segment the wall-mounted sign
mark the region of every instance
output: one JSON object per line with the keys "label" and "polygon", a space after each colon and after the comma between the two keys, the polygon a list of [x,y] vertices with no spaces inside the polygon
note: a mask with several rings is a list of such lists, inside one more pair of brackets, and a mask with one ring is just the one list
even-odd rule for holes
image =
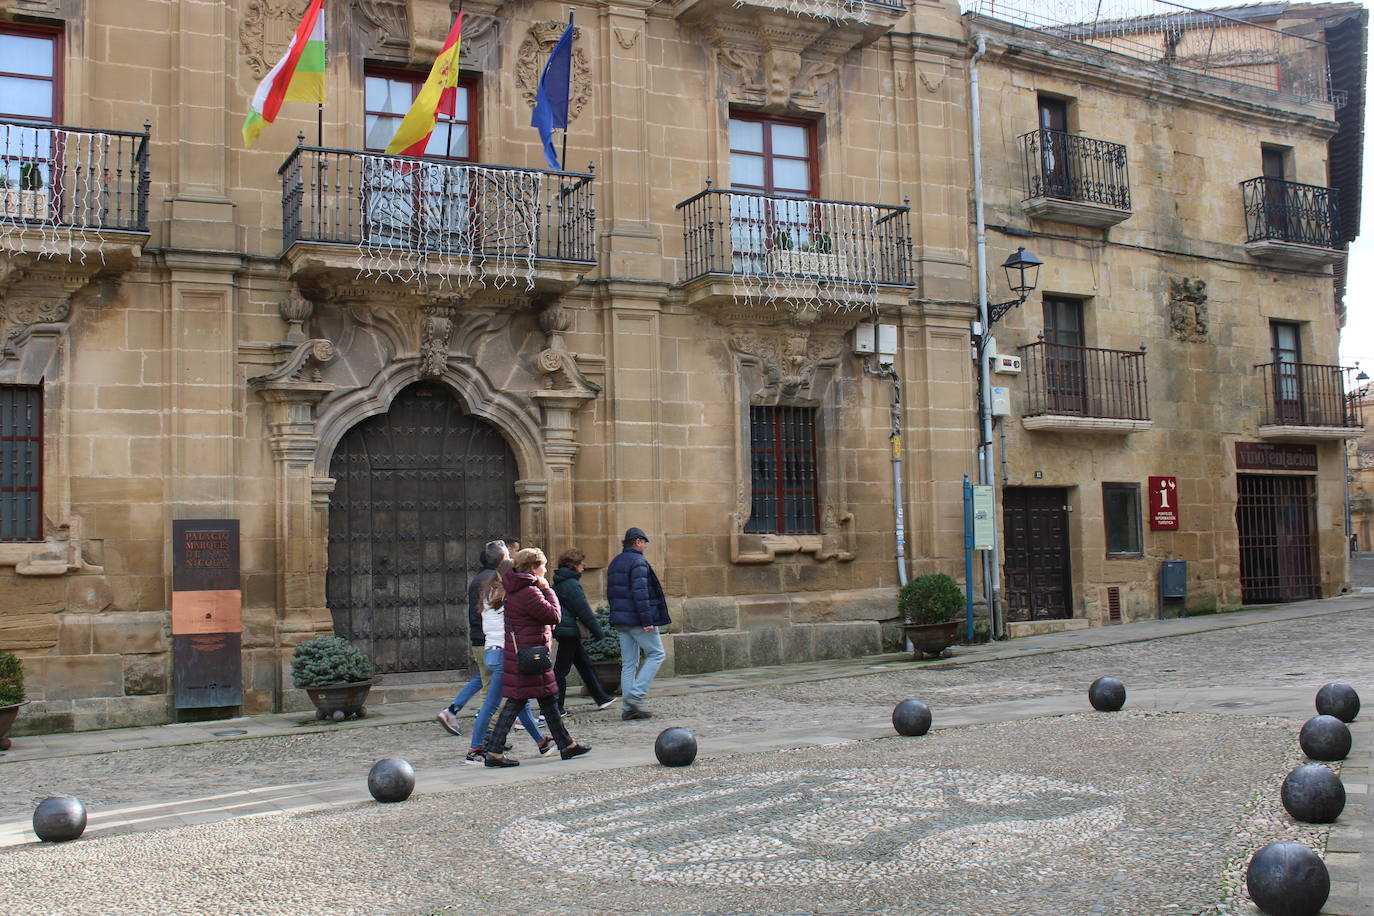
{"label": "wall-mounted sign", "polygon": [[173,520],[173,573],[172,618],[174,699],[176,708],[200,708],[242,705],[242,634],[239,520],[233,519]]}
{"label": "wall-mounted sign", "polygon": [[1316,446],[1311,444],[1256,442],[1235,442],[1237,471],[1255,470],[1315,473],[1318,469]]}
{"label": "wall-mounted sign", "polygon": [[972,506],[973,550],[993,550],[995,546],[995,534],[994,515],[995,509],[993,487],[989,485],[972,485]]}
{"label": "wall-mounted sign", "polygon": [[1179,525],[1176,476],[1149,476],[1148,481],[1148,497],[1150,530],[1177,530]]}

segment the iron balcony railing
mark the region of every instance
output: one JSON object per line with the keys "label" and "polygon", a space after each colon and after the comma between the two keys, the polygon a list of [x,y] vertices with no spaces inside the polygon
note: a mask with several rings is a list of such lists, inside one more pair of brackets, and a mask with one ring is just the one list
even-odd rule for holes
{"label": "iron balcony railing", "polygon": [[1042,340],[1021,348],[1028,395],[1024,416],[1061,415],[1105,419],[1150,420],[1144,347],[1137,351],[1127,351],[1053,344]]}
{"label": "iron balcony railing", "polygon": [[1270,240],[1289,242],[1334,249],[1340,246],[1337,200],[1335,189],[1263,177],[1259,177],[1241,183],[1246,218],[1247,242]]}
{"label": "iron balcony railing", "polygon": [[1131,208],[1126,147],[1121,144],[1074,135],[1058,130],[1040,129],[1021,136],[1025,181],[1025,200],[1043,197],[1094,204],[1124,210]]}
{"label": "iron balcony railing", "polygon": [[594,175],[431,160],[303,145],[296,148],[280,168],[283,200],[283,248],[298,242],[332,243],[465,256],[512,256],[591,263],[596,261]]}
{"label": "iron balcony railing", "polygon": [[908,206],[890,206],[843,201],[782,197],[732,190],[708,189],[676,205],[683,215],[686,282],[708,275],[781,276],[827,281],[900,286],[913,286]]}
{"label": "iron balcony railing", "polygon": [[1340,366],[1281,361],[1256,366],[1263,374],[1265,399],[1261,425],[1333,427],[1360,429],[1363,424],[1359,399],[1348,397],[1346,393],[1350,386],[1352,369]]}
{"label": "iron balcony railing", "polygon": [[149,124],[140,132],[99,130],[7,120],[0,122],[0,224],[58,227],[75,230],[148,231],[148,198],[150,179],[148,168]]}

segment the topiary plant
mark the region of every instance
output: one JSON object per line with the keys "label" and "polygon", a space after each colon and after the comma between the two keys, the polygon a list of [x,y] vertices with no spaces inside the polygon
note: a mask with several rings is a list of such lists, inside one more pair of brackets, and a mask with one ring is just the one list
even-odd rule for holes
{"label": "topiary plant", "polygon": [[956,619],[965,606],[964,597],[956,582],[945,573],[923,575],[909,582],[899,590],[898,601],[899,611],[908,623],[919,625],[945,623]]}
{"label": "topiary plant", "polygon": [[297,688],[330,686],[367,680],[371,676],[373,668],[372,663],[363,652],[342,638],[335,636],[320,636],[296,647],[292,661],[293,682]]}
{"label": "topiary plant", "polygon": [[621,660],[620,644],[618,633],[610,624],[608,606],[602,605],[597,607],[595,612],[598,623],[605,636],[600,639],[594,639],[588,638],[583,640],[583,646],[592,662],[597,663],[613,662],[618,664]]}
{"label": "topiary plant", "polygon": [[10,652],[0,652],[0,707],[17,705],[25,700],[26,696],[23,684],[22,662],[17,656]]}

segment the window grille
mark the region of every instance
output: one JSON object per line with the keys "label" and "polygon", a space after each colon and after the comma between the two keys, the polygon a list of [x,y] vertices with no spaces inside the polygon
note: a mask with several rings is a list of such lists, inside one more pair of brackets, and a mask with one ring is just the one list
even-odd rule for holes
{"label": "window grille", "polygon": [[42,475],[42,386],[0,385],[0,542],[37,541],[42,539],[41,515]]}
{"label": "window grille", "polygon": [[750,408],[752,488],[752,513],[745,532],[802,534],[817,532],[816,504],[817,500],[816,409],[811,407],[773,406],[754,406]]}

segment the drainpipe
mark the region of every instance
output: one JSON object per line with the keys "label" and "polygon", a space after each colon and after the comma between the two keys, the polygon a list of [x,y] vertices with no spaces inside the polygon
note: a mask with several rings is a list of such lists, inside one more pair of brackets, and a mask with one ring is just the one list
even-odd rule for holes
{"label": "drainpipe", "polygon": [[900,378],[892,363],[880,363],[877,370],[873,369],[870,357],[864,356],[863,369],[866,375],[889,378],[893,386],[890,443],[891,441],[894,491],[894,515],[897,569],[899,585],[904,587],[908,581],[906,554],[902,480],[902,464],[901,441],[902,434],[901,411]]}
{"label": "drainpipe", "polygon": [[[990,396],[990,381],[985,347],[990,331],[986,269],[986,240],[981,145],[981,112],[978,63],[986,53],[986,37],[978,34],[975,39],[976,50],[970,60],[969,71],[974,202],[976,231],[976,270],[978,301],[978,319],[973,335],[978,375],[979,446],[978,451],[979,481],[983,484],[993,484],[992,427]],[[996,639],[1004,638],[1000,602],[1000,569],[997,562],[998,546],[996,515],[997,497],[994,487],[994,535],[993,550],[983,551],[984,592],[988,602],[991,636]]]}

